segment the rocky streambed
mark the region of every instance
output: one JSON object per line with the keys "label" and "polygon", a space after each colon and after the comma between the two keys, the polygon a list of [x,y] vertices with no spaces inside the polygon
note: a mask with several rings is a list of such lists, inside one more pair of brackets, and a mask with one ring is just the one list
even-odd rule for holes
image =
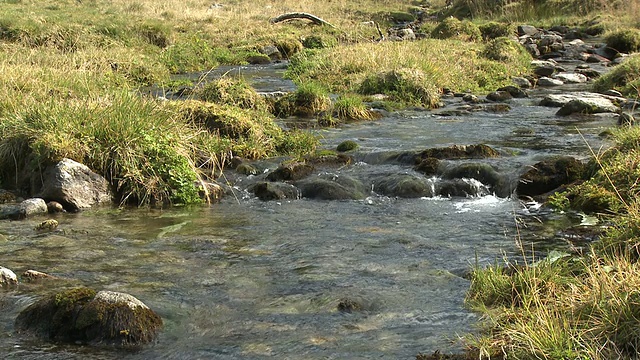
{"label": "rocky streambed", "polygon": [[[473,266],[492,263],[504,256],[515,259],[529,253],[533,245],[541,257],[548,247],[574,251],[592,239],[574,236],[586,222],[583,216],[552,213],[533,200],[573,179],[560,176],[572,173],[589,157],[589,146],[596,148],[607,144],[599,134],[631,113],[632,103],[616,94],[599,95],[586,92],[588,78],[606,70],[603,61],[586,66],[588,60],[564,56],[557,62],[537,63],[538,79],[519,79],[516,87],[502,88],[486,97],[469,94],[445,94],[440,110],[413,109],[383,114],[382,119],[326,129],[310,127],[321,137],[324,149],[333,150],[348,141],[356,148],[309,158],[305,162],[277,159],[255,162],[237,159],[220,180],[228,195],[211,207],[159,210],[116,210],[100,207],[78,213],[26,216],[26,207],[6,209],[24,220],[0,222],[2,265],[19,273],[32,268],[56,277],[31,282],[26,275],[0,293],[1,354],[17,359],[111,359],[115,356],[130,359],[239,359],[287,358],[326,359],[414,358],[417,353],[460,350],[457,335],[472,332],[479,316],[465,308],[463,300],[469,285],[466,275]],[[14,326],[17,314],[44,294],[80,285],[132,294],[158,313],[165,325],[153,344],[133,350],[62,344],[16,335]],[[263,65],[257,77],[278,88],[279,69]],[[531,82],[560,74],[582,74],[586,78],[562,75],[562,84],[535,85]],[[56,225],[43,225],[46,219],[56,220]]]}

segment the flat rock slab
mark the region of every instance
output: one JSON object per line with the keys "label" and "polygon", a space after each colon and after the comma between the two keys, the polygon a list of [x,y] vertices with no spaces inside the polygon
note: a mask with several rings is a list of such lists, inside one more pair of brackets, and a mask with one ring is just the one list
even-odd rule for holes
{"label": "flat rock slab", "polygon": [[556,113],[556,115],[561,116],[567,116],[573,114],[584,114],[607,113],[614,113],[618,112],[618,107],[614,105],[614,104],[607,100],[587,99],[575,99],[570,101],[561,107]]}
{"label": "flat rock slab", "polygon": [[564,82],[562,80],[549,78],[550,77],[540,77],[542,78],[538,79],[537,84],[539,86],[547,87],[558,86],[564,85]]}
{"label": "flat rock slab", "polygon": [[587,76],[577,73],[573,73],[563,72],[554,75],[553,78],[561,81],[565,83],[586,83],[588,80]]}
{"label": "flat rock slab", "polygon": [[617,112],[619,108],[617,104],[622,104],[627,101],[625,98],[588,92],[576,92],[574,93],[554,94],[550,94],[544,97],[539,104],[540,106],[555,107],[563,107],[572,101],[577,100],[581,102],[595,106],[598,108],[598,112]]}

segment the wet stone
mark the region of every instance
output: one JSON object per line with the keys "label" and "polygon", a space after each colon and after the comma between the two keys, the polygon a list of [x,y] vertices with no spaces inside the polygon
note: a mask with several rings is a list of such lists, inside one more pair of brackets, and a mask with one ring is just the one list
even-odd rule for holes
{"label": "wet stone", "polygon": [[18,281],[17,277],[13,271],[7,268],[0,266],[0,285],[4,288],[8,287],[12,287],[18,285]]}
{"label": "wet stone", "polygon": [[553,76],[554,79],[559,80],[565,83],[583,83],[587,82],[588,79],[586,75],[575,73],[558,73]]}
{"label": "wet stone", "polygon": [[499,88],[497,91],[504,91],[509,93],[512,97],[517,98],[524,98],[528,97],[528,96],[527,92],[518,87],[510,85]]}
{"label": "wet stone", "polygon": [[267,201],[273,200],[292,199],[296,199],[300,197],[300,191],[294,186],[290,184],[279,182],[262,182],[254,185],[252,189],[254,193],[260,200]]}
{"label": "wet stone", "polygon": [[45,273],[34,270],[27,270],[22,274],[22,278],[27,282],[36,282],[44,280],[48,280],[57,279],[56,277]]}
{"label": "wet stone", "polygon": [[540,86],[547,87],[560,86],[564,84],[563,81],[562,81],[558,79],[554,79],[546,77],[540,77],[542,78],[538,79],[537,85]]}
{"label": "wet stone", "polygon": [[346,298],[340,300],[337,306],[337,310],[341,312],[348,313],[356,312],[357,311],[361,311],[363,307],[362,304],[352,299]]}
{"label": "wet stone", "polygon": [[517,86],[524,89],[531,88],[532,85],[530,81],[527,79],[523,77],[514,77],[513,79],[512,77],[512,82]]}
{"label": "wet stone", "polygon": [[487,100],[496,102],[500,102],[512,99],[514,97],[507,91],[497,91],[490,93],[486,96]]}

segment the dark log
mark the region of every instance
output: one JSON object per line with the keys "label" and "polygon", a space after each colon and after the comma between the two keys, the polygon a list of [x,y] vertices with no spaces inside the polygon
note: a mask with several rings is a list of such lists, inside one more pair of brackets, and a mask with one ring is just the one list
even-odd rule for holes
{"label": "dark log", "polygon": [[271,19],[270,22],[273,24],[293,19],[306,19],[311,21],[316,24],[322,25],[326,25],[335,28],[337,27],[328,22],[314,15],[307,13],[299,13],[286,13]]}

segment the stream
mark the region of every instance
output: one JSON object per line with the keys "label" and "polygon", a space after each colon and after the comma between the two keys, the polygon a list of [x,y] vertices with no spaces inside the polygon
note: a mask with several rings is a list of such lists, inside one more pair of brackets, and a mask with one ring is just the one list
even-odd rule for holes
{"label": "stream", "polygon": [[[464,277],[471,268],[531,254],[532,243],[561,248],[567,244],[557,235],[557,230],[580,223],[580,218],[542,211],[511,197],[393,198],[372,194],[363,200],[329,201],[303,199],[262,202],[245,191],[252,178],[234,178],[237,194],[210,206],[159,210],[101,209],[55,216],[60,224],[56,233],[36,233],[33,229],[42,219],[0,222],[1,265],[20,273],[30,268],[68,279],[40,284],[22,284],[15,290],[0,292],[0,352],[8,359],[413,359],[419,353],[460,351],[459,336],[475,331],[480,316],[465,307],[464,298],[470,282]],[[512,110],[504,113],[478,112],[456,116],[439,115],[437,111],[409,110],[387,114],[381,120],[349,124],[339,128],[311,129],[322,138],[322,148],[333,149],[344,140],[356,140],[359,145],[353,165],[331,170],[338,176],[345,174],[362,177],[380,173],[415,173],[405,165],[378,161],[380,154],[444,146],[484,143],[507,155],[483,160],[514,181],[529,166],[549,155],[569,155],[584,159],[589,156],[588,144],[597,150],[603,143],[597,134],[616,123],[612,116],[556,118],[557,109],[536,106],[545,90],[533,90],[529,98],[510,100]],[[17,336],[12,325],[18,312],[51,290],[79,285],[129,293],[146,303],[164,319],[164,328],[156,344],[131,351],[49,343]],[[291,90],[288,82],[278,82],[282,68],[248,67],[243,73],[268,90]],[[337,308],[347,300],[361,304],[353,311],[341,311]],[[261,164],[274,170],[278,161],[270,160]],[[524,227],[515,224],[540,222],[545,226]],[[445,100],[451,107],[461,102],[459,97]]]}

